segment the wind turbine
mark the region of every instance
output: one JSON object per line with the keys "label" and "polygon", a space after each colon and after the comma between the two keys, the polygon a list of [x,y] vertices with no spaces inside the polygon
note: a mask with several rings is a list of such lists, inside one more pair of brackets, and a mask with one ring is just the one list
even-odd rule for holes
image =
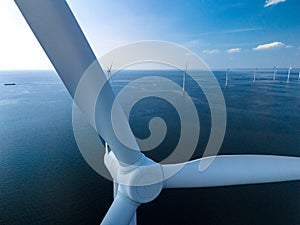
{"label": "wind turbine", "polygon": [[185,89],[186,75],[188,64],[188,62],[186,62],[185,71],[184,69],[183,76],[183,82],[182,87],[183,95],[185,95]]}
{"label": "wind turbine", "polygon": [[111,64],[107,69],[107,78],[109,79],[111,76],[111,71],[113,63],[111,63]]}
{"label": "wind turbine", "polygon": [[287,81],[288,84],[290,80],[290,74],[292,69],[291,64],[288,70]]}
{"label": "wind turbine", "polygon": [[229,74],[230,68],[228,68],[226,72],[225,81],[225,86],[227,89],[228,85],[229,79]]}
{"label": "wind turbine", "polygon": [[277,80],[276,79],[277,68],[275,64],[273,71],[273,80]]}
{"label": "wind turbine", "polygon": [[[111,71],[113,63],[110,63],[112,64],[108,67],[107,68],[107,79],[110,79],[111,75]],[[105,142],[105,149],[108,150],[109,149],[108,144],[109,143]]]}
{"label": "wind turbine", "polygon": [[256,79],[257,67],[256,68],[253,75],[253,85],[256,81]]}
{"label": "wind turbine", "polygon": [[[113,224],[123,225],[136,223],[136,210],[140,205],[151,201],[159,195],[162,189],[169,188],[191,188],[223,186],[288,181],[300,179],[300,159],[295,157],[263,155],[237,155],[217,156],[212,164],[204,171],[199,172],[199,164],[210,161],[209,157],[178,164],[162,165],[148,158],[140,151],[134,150],[122,144],[113,132],[112,125],[108,122],[111,115],[105,106],[113,103],[114,95],[109,85],[101,102],[97,102],[96,107],[97,111],[95,125],[99,134],[108,144],[105,155],[105,164],[114,179],[114,200],[101,224]],[[106,76],[96,58],[77,22],[67,4],[64,0],[15,0],[16,3],[26,20],[72,97],[74,98],[76,88],[81,77],[92,63],[98,63],[93,71],[99,80],[105,80]],[[124,117],[120,116],[120,121],[123,125],[122,129],[130,144],[138,149],[138,146],[125,116]],[[84,113],[87,108],[83,102],[77,101],[77,105]],[[174,170],[178,172],[168,177]],[[122,115],[122,108],[118,108],[120,114]],[[89,83],[92,89],[94,84]],[[125,180],[127,184],[121,182]]]}

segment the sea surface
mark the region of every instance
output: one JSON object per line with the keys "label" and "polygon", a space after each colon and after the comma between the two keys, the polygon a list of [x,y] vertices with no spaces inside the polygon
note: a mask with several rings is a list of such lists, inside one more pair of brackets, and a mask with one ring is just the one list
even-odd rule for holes
{"label": "sea surface", "polygon": [[[112,201],[112,184],[90,168],[81,155],[74,137],[72,125],[72,100],[55,71],[1,71],[0,76],[0,225],[49,225],[58,224],[79,225],[100,224]],[[223,144],[218,154],[268,154],[300,157],[300,89],[299,70],[293,68],[289,83],[287,83],[287,69],[279,69],[274,81],[272,69],[258,69],[255,83],[253,83],[253,69],[235,70],[229,72],[229,86],[225,87],[225,70],[213,71],[223,92],[227,110],[227,126]],[[141,206],[138,210],[138,224],[183,224],[218,225],[300,225],[300,181],[280,183],[194,189],[163,190],[160,196],[152,202]],[[150,119],[157,116],[164,119],[168,128],[165,140],[157,148],[145,154],[159,162],[171,153],[180,135],[180,121],[175,109],[163,99],[151,97],[137,103],[131,110],[129,121],[135,135],[141,139],[149,136],[148,123]],[[195,83],[187,76],[186,90],[196,104],[201,126],[200,139],[192,159],[201,157],[207,143],[210,132],[210,110],[204,94],[195,87]],[[182,85],[182,71],[132,71],[117,73],[110,81],[116,94],[131,81],[139,77],[156,76],[171,77],[178,85]],[[5,87],[4,83],[16,83]]]}

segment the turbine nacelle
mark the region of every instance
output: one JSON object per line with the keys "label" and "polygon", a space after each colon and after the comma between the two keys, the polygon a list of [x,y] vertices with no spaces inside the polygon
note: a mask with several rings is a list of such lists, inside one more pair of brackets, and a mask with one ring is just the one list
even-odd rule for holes
{"label": "turbine nacelle", "polygon": [[135,202],[140,204],[149,202],[155,199],[160,193],[163,187],[163,183],[164,177],[162,167],[159,163],[157,163],[150,159],[144,156],[136,163],[132,165],[121,165],[117,159],[112,151],[105,153],[104,162],[114,181],[118,186],[118,192],[122,194]]}

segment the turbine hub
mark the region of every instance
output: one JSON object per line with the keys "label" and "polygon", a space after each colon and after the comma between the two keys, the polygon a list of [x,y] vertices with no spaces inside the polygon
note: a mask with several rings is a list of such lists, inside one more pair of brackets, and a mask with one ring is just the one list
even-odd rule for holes
{"label": "turbine hub", "polygon": [[115,182],[119,184],[118,187],[118,192],[124,196],[138,203],[146,203],[151,201],[155,199],[160,193],[163,187],[163,179],[164,181],[163,171],[161,165],[148,158],[143,155],[140,160],[136,163],[132,165],[120,165],[112,152],[105,155],[105,164],[107,168],[111,174]]}

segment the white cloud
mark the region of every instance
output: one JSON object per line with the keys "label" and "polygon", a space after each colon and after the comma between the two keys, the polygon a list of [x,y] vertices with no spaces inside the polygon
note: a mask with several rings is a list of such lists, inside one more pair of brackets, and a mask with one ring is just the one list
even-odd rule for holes
{"label": "white cloud", "polygon": [[263,44],[259,45],[255,48],[252,49],[255,50],[264,50],[272,48],[285,47],[287,46],[283,43],[281,42],[273,42],[271,43]]}
{"label": "white cloud", "polygon": [[263,29],[259,27],[255,28],[253,27],[251,28],[244,28],[232,29],[220,31],[216,31],[203,33],[198,34],[197,36],[205,36],[209,35],[224,34],[231,34],[238,33],[249,32],[261,30]]}
{"label": "white cloud", "polygon": [[211,50],[208,49],[206,50],[201,51],[206,54],[214,54],[219,53],[219,50],[215,49]]}
{"label": "white cloud", "polygon": [[200,40],[198,39],[193,39],[195,40],[191,40],[183,43],[181,44],[188,48],[193,48],[198,46],[202,44]]}
{"label": "white cloud", "polygon": [[285,2],[287,0],[266,0],[264,7],[269,7],[267,6],[275,5],[282,2]]}
{"label": "white cloud", "polygon": [[232,53],[236,53],[241,52],[242,49],[240,48],[234,48],[226,50],[227,53],[231,54]]}

